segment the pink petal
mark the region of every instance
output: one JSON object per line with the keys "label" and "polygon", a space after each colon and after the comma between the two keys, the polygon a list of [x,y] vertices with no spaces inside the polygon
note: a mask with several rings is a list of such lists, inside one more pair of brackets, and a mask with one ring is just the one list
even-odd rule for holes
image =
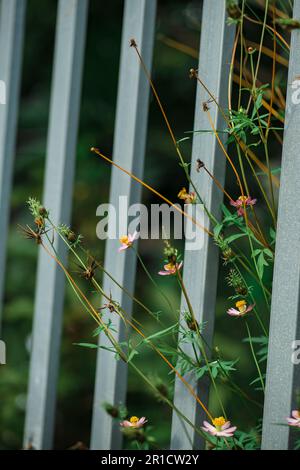
{"label": "pink petal", "polygon": [[118,252],[120,252],[127,249],[128,247],[129,249],[129,246],[125,244],[123,244],[118,250]]}
{"label": "pink petal", "polygon": [[221,430],[222,428],[222,432],[223,431],[229,428],[231,424],[231,423],[232,422],[228,421],[222,426]]}
{"label": "pink petal", "polygon": [[224,437],[232,437],[234,435],[234,431],[238,428],[234,427],[230,427],[232,428],[229,428],[223,431],[218,432],[217,435],[217,436]]}
{"label": "pink petal", "polygon": [[147,421],[145,417],[141,417],[143,418],[140,418],[138,422],[136,423],[136,427],[140,427],[144,425]]}
{"label": "pink petal", "polygon": [[300,414],[298,410],[293,410],[291,414],[292,414],[293,418],[298,419],[300,419]]}
{"label": "pink petal", "polygon": [[255,306],[255,304],[251,304],[253,305],[249,305],[246,309],[245,313],[250,312],[252,309],[253,311],[253,309]]}
{"label": "pink petal", "polygon": [[233,426],[228,428],[224,431],[227,433],[233,433],[235,432],[237,428],[236,426]]}
{"label": "pink petal", "polygon": [[216,428],[212,425],[206,421],[203,422],[205,428],[210,432],[216,432]]}
{"label": "pink petal", "polygon": [[182,260],[180,263],[176,265],[176,267],[178,271],[182,268],[183,262]]}
{"label": "pink petal", "polygon": [[131,427],[132,427],[132,423],[130,421],[126,420],[125,420],[121,422],[120,425],[121,426],[126,428]]}
{"label": "pink petal", "polygon": [[134,235],[130,235],[129,233],[128,238],[129,242],[131,242],[131,243],[135,241],[138,237],[138,235],[139,235],[137,231],[136,231],[132,234]]}
{"label": "pink petal", "polygon": [[300,421],[299,419],[287,418],[287,421],[290,426],[300,427]]}
{"label": "pink petal", "polygon": [[169,271],[159,271],[158,274],[163,276],[167,276],[173,274]]}
{"label": "pink petal", "polygon": [[201,427],[201,429],[205,432],[209,433],[210,435],[215,436],[217,435],[217,431],[216,430],[212,431],[204,427]]}
{"label": "pink petal", "polygon": [[237,310],[233,308],[231,308],[227,310],[227,313],[231,316],[240,316],[240,312]]}
{"label": "pink petal", "polygon": [[253,199],[249,198],[250,200],[248,204],[251,205],[255,205],[257,201],[257,199]]}

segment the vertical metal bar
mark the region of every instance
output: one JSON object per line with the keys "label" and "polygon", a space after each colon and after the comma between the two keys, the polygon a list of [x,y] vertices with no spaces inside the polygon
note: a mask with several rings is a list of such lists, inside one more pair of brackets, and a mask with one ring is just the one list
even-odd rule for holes
{"label": "vertical metal bar", "polygon": [[[228,81],[235,31],[235,27],[226,25],[226,2],[218,0],[203,0],[202,24],[199,59],[199,75],[209,89],[218,100],[221,107],[227,108]],[[197,251],[185,250],[184,261],[184,273],[183,278],[197,321],[205,326],[203,334],[208,344],[212,343],[213,334],[218,273],[218,250],[214,242],[209,236],[205,235],[203,247]],[[223,185],[225,178],[226,159],[214,135],[208,132],[194,135],[192,153],[191,178],[196,185],[209,211],[218,219],[220,214],[220,206],[223,200],[223,194],[204,171],[196,172],[196,161],[199,157],[208,169],[219,181]],[[174,404],[191,422],[198,426],[202,423],[205,416],[203,411],[186,389],[178,377],[175,382]],[[171,445],[171,449],[189,449],[202,447],[202,443],[193,429],[182,420],[178,414],[173,412]],[[202,103],[209,99],[207,92],[198,84],[197,91],[194,126],[194,130],[205,130],[210,128],[208,118],[202,108]],[[190,376],[185,376],[203,402],[208,403],[209,387],[208,381],[204,379],[198,382]],[[224,120],[215,104],[209,104],[210,112],[216,129],[223,129],[226,125]],[[188,311],[184,296],[181,303],[181,312]],[[191,346],[186,344],[181,347],[192,355]]]}
{"label": "vertical metal bar", "polygon": [[[88,0],[60,0],[58,7],[55,48],[55,53],[47,150],[46,177],[43,202],[51,211],[51,216],[55,222],[68,223],[70,219],[79,112],[86,26]],[[25,447],[30,444],[37,449],[47,449],[51,448],[53,438],[57,382],[64,290],[64,275],[42,250],[39,253],[33,336],[33,343],[30,370],[29,387],[24,440]],[[56,246],[60,257],[65,259],[66,251],[59,241]]]}
{"label": "vertical metal bar", "polygon": [[[297,409],[295,393],[300,389],[300,366],[292,362],[293,342],[300,339],[300,212],[295,209],[295,203],[300,197],[300,186],[299,182],[300,168],[299,148],[300,110],[299,90],[300,84],[296,77],[300,75],[300,30],[296,29],[292,33],[288,80],[288,85],[284,139],[282,160],[281,183],[279,201],[275,261],[272,295],[269,348],[268,355],[266,388],[264,410],[262,448],[270,450],[284,450],[289,448],[292,444],[290,428],[286,424],[286,417],[290,415],[292,409]],[[300,0],[294,0],[294,18],[300,18]]]}
{"label": "vertical metal bar", "polygon": [[5,263],[6,256],[5,256],[7,236],[9,220],[9,205],[12,180],[17,124],[17,120],[22,57],[26,0],[2,0],[0,15],[0,78],[1,82],[0,111],[0,215],[0,231],[1,235],[0,242],[0,333],[1,331],[1,314],[3,298]]}
{"label": "vertical metal bar", "polygon": [[[114,161],[141,178],[143,171],[147,126],[149,89],[148,83],[134,50],[129,47],[130,39],[135,38],[147,67],[151,68],[156,6],[156,0],[126,0],[125,7],[123,25],[120,69],[114,145]],[[126,400],[127,378],[127,366],[121,361],[116,361],[112,353],[100,349],[97,358],[96,379],[92,426],[91,445],[92,449],[118,449],[121,445],[121,434],[118,427],[103,409],[103,402],[107,402],[117,405]],[[106,242],[105,265],[106,270],[113,275],[121,285],[131,292],[134,288],[136,264],[136,259],[132,250],[117,254],[120,245],[118,240],[110,239]],[[127,197],[128,205],[140,202],[141,190],[140,186],[118,170],[113,167],[112,174],[110,196],[110,202],[116,209],[118,215],[119,196]],[[127,313],[131,313],[132,301],[106,277],[104,281],[104,291],[112,293],[112,298],[120,303]],[[117,337],[120,342],[124,339],[124,327],[123,322],[116,318],[113,323],[118,332]],[[101,345],[106,346],[110,345],[105,335],[101,335],[99,339]]]}

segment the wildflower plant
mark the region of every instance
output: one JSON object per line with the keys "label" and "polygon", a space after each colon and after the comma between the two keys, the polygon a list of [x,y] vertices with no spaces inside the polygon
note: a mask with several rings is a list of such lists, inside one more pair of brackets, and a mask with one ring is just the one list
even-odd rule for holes
{"label": "wildflower plant", "polygon": [[[215,137],[228,164],[229,177],[234,181],[233,189],[228,189],[211,174],[202,161],[198,158],[196,172],[203,172],[224,195],[220,218],[208,211],[203,194],[191,177],[189,161],[182,149],[187,137],[177,139],[134,39],[130,44],[144,70],[174,146],[174,152],[186,178],[186,187],[174,188],[180,201],[185,204],[203,203],[203,209],[209,221],[209,228],[204,228],[205,236],[210,237],[218,250],[222,265],[220,282],[227,294],[226,302],[218,308],[222,321],[228,322],[228,329],[236,328],[242,336],[242,344],[255,375],[247,385],[239,378],[243,375],[239,357],[232,358],[222,344],[212,345],[205,340],[205,331],[210,325],[198,323],[199,314],[192,303],[183,279],[184,257],[168,239],[162,249],[161,264],[152,274],[138,251],[137,232],[122,235],[116,256],[125,256],[121,251],[133,250],[148,280],[161,296],[160,314],[146,305],[143,300],[126,291],[86,249],[83,237],[68,227],[51,220],[51,208],[45,209],[37,199],[29,198],[28,203],[34,225],[23,228],[24,236],[36,241],[60,267],[82,307],[98,325],[94,335],[105,334],[111,343],[109,347],[94,343],[77,343],[81,346],[109,350],[117,360],[124,361],[151,390],[156,399],[174,410],[206,443],[207,448],[216,450],[233,449],[251,450],[260,447],[262,409],[264,396],[270,308],[272,289],[271,279],[273,270],[277,215],[277,195],[279,184],[270,156],[270,138],[281,145],[284,114],[283,88],[287,86],[277,71],[277,54],[287,55],[286,41],[274,26],[276,21],[277,28],[298,27],[289,17],[290,9],[281,12],[282,2],[271,2],[270,7],[273,17],[272,27],[268,25],[268,1],[262,18],[257,19],[249,1],[227,0],[229,23],[237,25],[230,80],[236,84],[235,101],[229,93],[227,109],[221,108],[217,98],[210,91],[210,83],[204,83],[198,71],[191,68],[190,77],[209,94],[209,100],[201,105],[207,119],[207,129],[200,129],[193,133],[196,139],[198,133],[209,132]],[[106,411],[119,422],[120,431],[139,448],[152,448],[155,439],[147,437],[148,417],[121,416],[117,407],[106,405]],[[155,333],[146,331],[146,327],[133,319],[102,285],[102,274],[108,275],[113,283],[130,295],[136,306],[152,319],[156,326]],[[181,381],[186,391],[199,405],[206,417],[199,428],[189,421],[172,402],[169,391],[175,377]],[[79,268],[78,274],[101,298],[100,306],[93,305],[71,273],[56,255],[54,243],[55,237],[60,237]],[[142,355],[145,347],[168,367],[168,383],[149,376],[137,365],[137,357]],[[229,396],[250,415],[249,422],[253,424],[251,406],[256,410],[257,423],[242,430],[238,421],[228,416],[225,396]],[[204,380],[211,384],[214,397],[213,411],[189,383]],[[247,45],[244,25],[252,20],[261,26],[261,37],[257,49]],[[185,306],[177,310],[162,287],[164,281],[180,291]],[[268,83],[260,82],[265,78],[260,72],[261,58],[265,52],[272,58],[273,64]],[[300,410],[291,410],[291,417],[277,416],[280,423],[300,429]],[[116,341],[115,320],[119,316],[127,331],[126,341]],[[118,165],[119,170],[126,173],[166,202],[174,206],[165,196]],[[223,119],[223,129],[216,129],[210,111],[213,106],[219,109]],[[93,146],[91,151],[114,166],[113,161]],[[264,43],[267,33],[273,40],[273,49],[269,49]],[[228,146],[226,150],[219,137],[222,132],[226,137]],[[166,310],[171,314],[172,322],[166,324]],[[280,11],[286,20],[275,17]],[[160,275],[167,278],[160,284]],[[186,211],[177,208],[185,217]]]}

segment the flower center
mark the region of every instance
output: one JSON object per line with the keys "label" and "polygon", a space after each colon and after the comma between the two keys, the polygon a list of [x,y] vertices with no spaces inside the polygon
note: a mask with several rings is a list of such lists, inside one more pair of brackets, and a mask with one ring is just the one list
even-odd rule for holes
{"label": "flower center", "polygon": [[121,245],[122,244],[124,244],[129,246],[131,243],[130,241],[129,243],[129,239],[127,235],[123,236],[120,238]]}
{"label": "flower center", "polygon": [[165,269],[166,271],[170,271],[174,269],[175,267],[176,266],[172,263],[168,263],[170,264],[165,265]]}
{"label": "flower center", "polygon": [[181,199],[185,199],[188,195],[186,189],[187,188],[182,188],[178,194],[178,198]]}
{"label": "flower center", "polygon": [[241,313],[244,313],[247,307],[246,306],[246,302],[245,300],[241,300],[241,301],[236,302],[236,306]]}
{"label": "flower center", "polygon": [[247,201],[248,197],[246,196],[241,196],[240,195],[239,200],[244,203],[245,202]]}
{"label": "flower center", "polygon": [[218,418],[213,419],[213,421],[212,421],[214,426],[215,426],[218,431],[220,431],[222,427],[226,422],[225,418],[223,416]]}
{"label": "flower center", "polygon": [[132,416],[130,419],[130,423],[135,424],[139,421],[139,418],[135,416]]}

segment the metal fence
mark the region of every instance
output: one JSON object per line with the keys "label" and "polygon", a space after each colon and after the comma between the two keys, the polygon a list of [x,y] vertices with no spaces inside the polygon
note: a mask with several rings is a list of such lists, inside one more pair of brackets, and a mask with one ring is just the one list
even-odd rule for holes
{"label": "metal fence", "polygon": [[[291,360],[291,343],[299,337],[300,329],[299,311],[300,273],[300,215],[298,204],[300,197],[300,163],[299,152],[300,107],[292,103],[290,86],[287,101],[280,196],[268,363],[263,425],[262,449],[287,449],[290,444],[290,429],[286,426],[277,426],[278,417],[288,416],[293,408],[293,390],[300,385],[300,367],[294,366]],[[50,114],[43,204],[49,206],[54,220],[68,223],[71,213],[74,167],[87,19],[88,0],[59,0],[58,5]],[[64,293],[63,273],[39,251],[32,348],[24,440],[24,447],[31,446],[37,449],[48,449],[52,447]],[[138,177],[142,178],[147,129],[149,86],[136,58],[128,46],[131,38],[136,38],[147,67],[151,69],[156,9],[156,0],[125,0],[120,70],[114,143],[114,160]],[[20,86],[26,0],[2,0],[0,16],[0,79],[6,83],[6,104],[0,107],[0,301],[3,297],[6,244]],[[235,30],[226,23],[226,0],[204,0],[199,61],[200,74],[222,106],[226,107],[227,87]],[[108,351],[98,349],[91,440],[91,449],[117,449],[121,447],[121,434],[112,419],[101,407],[102,402],[118,403],[126,400],[127,368],[123,361],[116,361]],[[207,321],[206,342],[212,343],[218,268],[218,253],[216,247],[207,236],[202,250],[196,252],[185,251],[184,279],[199,322]],[[122,257],[114,257],[117,241],[109,239],[106,243],[105,269],[127,290],[134,291],[136,260],[133,250],[127,250]],[[200,152],[207,168],[221,183],[225,177],[225,164],[213,134],[204,133],[193,142],[192,160],[195,164]],[[203,444],[195,433],[174,412],[170,448],[179,449],[201,448]],[[139,202],[141,195],[140,186],[113,167],[111,183],[110,202],[114,203],[119,194],[127,196],[129,201]],[[178,379],[175,383],[174,403],[184,416],[197,425],[203,420],[202,411]],[[209,209],[217,215],[222,200],[221,194],[210,181],[197,172],[191,175],[200,188]],[[294,30],[292,36],[289,75],[289,85],[300,72],[300,30]],[[131,312],[131,300],[111,285],[109,279],[104,278],[104,290],[111,290],[113,297],[127,312]],[[195,129],[205,128],[199,104],[209,98],[204,89],[198,85],[195,110]],[[209,387],[208,382],[190,383],[204,401],[208,401]],[[294,18],[300,18],[300,0],[294,0]],[[60,257],[64,259],[67,253],[59,241],[56,247]],[[215,106],[211,111],[215,124],[222,118]],[[121,320],[117,326],[119,341],[125,337]],[[105,346],[106,336],[100,336],[100,342]]]}

